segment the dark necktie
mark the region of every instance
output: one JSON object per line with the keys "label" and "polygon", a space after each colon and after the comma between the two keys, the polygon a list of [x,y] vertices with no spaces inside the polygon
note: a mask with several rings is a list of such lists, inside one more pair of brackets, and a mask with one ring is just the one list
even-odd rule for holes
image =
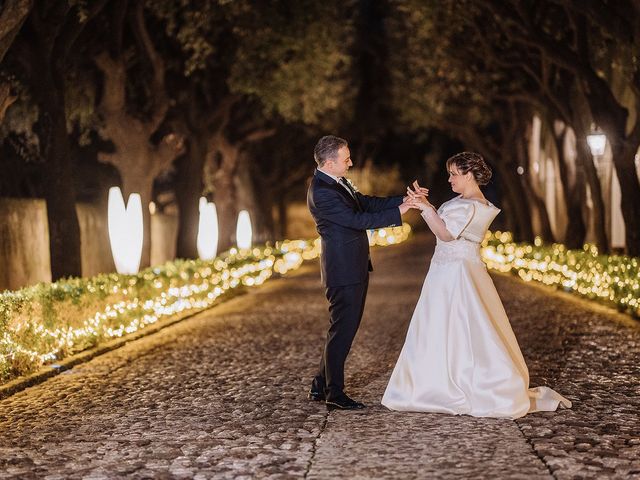
{"label": "dark necktie", "polygon": [[356,198],[355,193],[355,192],[347,180],[343,177],[338,177],[338,182],[345,188],[346,188],[349,193],[354,199]]}

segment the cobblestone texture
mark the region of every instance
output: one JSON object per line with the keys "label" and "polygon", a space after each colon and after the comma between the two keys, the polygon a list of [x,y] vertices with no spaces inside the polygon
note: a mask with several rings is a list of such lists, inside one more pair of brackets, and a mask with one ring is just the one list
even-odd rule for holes
{"label": "cobblestone texture", "polygon": [[425,274],[432,245],[426,236],[418,236],[410,243],[373,252],[376,271],[372,279],[365,317],[348,363],[347,382],[351,394],[372,406],[363,413],[326,411],[322,405],[304,399],[319,354],[327,324],[326,306],[318,280],[317,268],[308,268],[288,279],[275,281],[203,314],[102,356],[0,402],[0,478],[65,478],[364,478],[640,478],[640,324],[603,308],[504,276],[494,277],[529,366],[532,385],[549,384],[574,402],[574,409],[529,415],[516,421],[390,412],[378,404],[398,353]]}

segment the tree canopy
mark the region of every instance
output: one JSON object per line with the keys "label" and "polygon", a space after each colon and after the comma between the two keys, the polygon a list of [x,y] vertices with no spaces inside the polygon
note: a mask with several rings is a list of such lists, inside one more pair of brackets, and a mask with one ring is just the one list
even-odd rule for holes
{"label": "tree canopy", "polygon": [[[252,2],[248,0],[121,0],[38,2],[13,0],[0,7],[0,109],[3,167],[11,169],[15,181],[0,181],[0,195],[41,195],[48,203],[54,278],[79,272],[79,233],[73,205],[83,180],[73,177],[78,161],[98,172],[100,159],[119,176],[125,191],[141,191],[146,203],[165,193],[180,213],[178,255],[194,257],[197,198],[204,193],[222,205],[221,229],[227,246],[231,244],[233,219],[241,205],[252,205],[267,215],[264,236],[274,238],[276,227],[270,212],[283,209],[277,202],[288,193],[280,187],[305,180],[297,163],[310,162],[314,139],[328,132],[351,136],[357,162],[401,163],[399,158],[381,158],[394,150],[412,153],[404,162],[419,165],[446,154],[446,141],[425,141],[437,135],[457,140],[466,148],[482,152],[495,169],[509,226],[519,238],[532,238],[534,219],[545,238],[555,241],[545,204],[528,169],[527,146],[534,116],[540,119],[556,141],[569,226],[560,236],[576,247],[583,242],[587,224],[582,212],[588,189],[597,225],[603,224],[605,200],[585,140],[593,125],[607,134],[620,184],[628,253],[640,254],[640,191],[635,160],[640,144],[640,59],[639,4],[633,0],[592,0],[578,4],[569,0],[384,0]],[[577,159],[564,158],[561,146],[571,131],[576,140]],[[603,250],[609,248],[605,229],[596,227],[597,242]],[[271,189],[264,171],[288,177]],[[86,152],[75,161],[75,151]]]}

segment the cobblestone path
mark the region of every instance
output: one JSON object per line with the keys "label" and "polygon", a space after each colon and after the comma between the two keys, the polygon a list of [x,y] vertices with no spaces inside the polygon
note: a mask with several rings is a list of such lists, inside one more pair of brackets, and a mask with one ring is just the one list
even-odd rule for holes
{"label": "cobblestone path", "polygon": [[426,235],[418,235],[409,243],[373,252],[376,271],[372,278],[365,317],[348,363],[347,382],[350,394],[371,406],[363,412],[326,412],[324,406],[307,401],[305,395],[320,353],[327,322],[326,307],[315,266],[306,267],[286,279],[276,280],[200,315],[102,356],[0,402],[0,479],[223,478],[561,478],[640,478],[640,324],[601,307],[505,276],[494,277],[530,369],[532,386],[546,383],[574,401],[574,408],[553,413],[536,413],[515,421],[432,414],[391,413],[378,404],[402,343],[427,267],[432,244]]}

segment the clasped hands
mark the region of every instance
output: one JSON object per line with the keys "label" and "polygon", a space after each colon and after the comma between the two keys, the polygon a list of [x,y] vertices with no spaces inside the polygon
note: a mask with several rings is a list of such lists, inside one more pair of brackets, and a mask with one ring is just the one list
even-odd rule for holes
{"label": "clasped hands", "polygon": [[431,208],[435,210],[435,208],[428,200],[429,189],[420,186],[416,180],[412,185],[407,187],[407,195],[403,199],[403,203],[400,210],[405,212],[412,208],[424,211],[427,209]]}

